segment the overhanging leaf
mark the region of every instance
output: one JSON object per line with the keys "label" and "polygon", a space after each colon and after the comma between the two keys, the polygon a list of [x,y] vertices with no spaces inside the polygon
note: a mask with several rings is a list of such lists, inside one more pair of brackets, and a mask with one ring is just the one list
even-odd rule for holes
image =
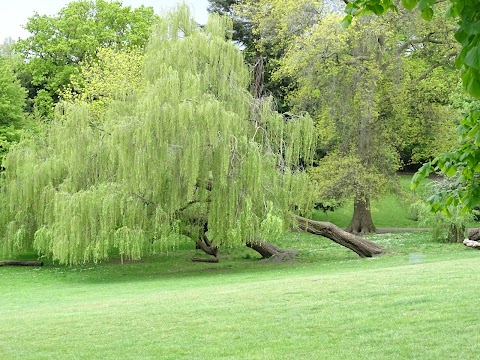
{"label": "overhanging leaf", "polygon": [[418,1],[419,0],[401,0],[402,4],[406,9],[411,10],[417,5]]}
{"label": "overhanging leaf", "polygon": [[469,50],[466,55],[464,61],[465,65],[475,68],[480,69],[480,45],[477,45]]}

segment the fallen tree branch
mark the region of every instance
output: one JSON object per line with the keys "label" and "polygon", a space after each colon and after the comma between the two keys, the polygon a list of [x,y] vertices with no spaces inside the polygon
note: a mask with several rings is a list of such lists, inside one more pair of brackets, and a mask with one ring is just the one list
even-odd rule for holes
{"label": "fallen tree branch", "polygon": [[2,260],[4,261],[0,261],[0,266],[43,266],[43,262],[41,261],[27,261],[9,260]]}
{"label": "fallen tree branch", "polygon": [[204,258],[194,257],[190,260],[192,260],[192,262],[201,262],[214,263],[218,263],[218,258]]}

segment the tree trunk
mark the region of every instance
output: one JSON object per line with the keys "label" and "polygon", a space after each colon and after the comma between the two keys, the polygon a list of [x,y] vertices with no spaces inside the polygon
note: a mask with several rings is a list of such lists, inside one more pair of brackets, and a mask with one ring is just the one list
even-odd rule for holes
{"label": "tree trunk", "polygon": [[368,199],[365,200],[361,199],[355,198],[354,203],[354,213],[351,221],[349,225],[347,226],[346,231],[353,234],[360,235],[372,233],[376,233],[376,229],[373,223],[370,208],[370,204]]}
{"label": "tree trunk", "polygon": [[383,248],[380,246],[370,241],[361,238],[342,229],[331,223],[311,220],[298,216],[294,215],[294,217],[297,221],[300,229],[309,233],[325,237],[357,253],[361,257],[371,257],[383,252]]}
{"label": "tree trunk", "polygon": [[295,250],[285,249],[280,249],[270,243],[263,241],[262,239],[256,238],[254,242],[247,242],[246,246],[258,252],[262,257],[266,259],[270,258],[275,262],[279,262],[292,260],[294,256],[299,252]]}
{"label": "tree trunk", "polygon": [[27,261],[9,260],[3,260],[5,261],[0,261],[0,266],[43,266],[43,262],[39,261]]}
{"label": "tree trunk", "polygon": [[473,228],[468,230],[468,239],[476,241],[480,240],[480,228]]}

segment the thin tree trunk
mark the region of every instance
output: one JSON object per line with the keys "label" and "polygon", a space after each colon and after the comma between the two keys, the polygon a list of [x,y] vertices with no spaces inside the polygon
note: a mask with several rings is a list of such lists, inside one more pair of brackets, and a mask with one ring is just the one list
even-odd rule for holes
{"label": "thin tree trunk", "polygon": [[353,234],[360,235],[372,233],[375,233],[376,231],[371,214],[370,205],[368,198],[366,200],[355,198],[354,203],[354,213],[351,221],[349,225],[347,226],[346,231]]}
{"label": "thin tree trunk", "polygon": [[383,248],[380,246],[370,241],[361,238],[344,230],[329,222],[316,221],[294,215],[294,217],[297,221],[300,229],[309,233],[325,237],[357,253],[361,257],[371,257],[379,254],[383,252]]}

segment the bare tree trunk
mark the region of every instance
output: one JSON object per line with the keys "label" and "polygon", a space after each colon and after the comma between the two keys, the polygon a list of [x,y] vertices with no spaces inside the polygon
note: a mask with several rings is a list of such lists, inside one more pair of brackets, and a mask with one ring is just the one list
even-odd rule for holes
{"label": "bare tree trunk", "polygon": [[480,240],[480,228],[473,228],[468,230],[468,239],[476,241]]}
{"label": "bare tree trunk", "polygon": [[349,225],[347,226],[346,231],[353,234],[360,235],[371,233],[375,233],[376,229],[373,223],[373,220],[371,215],[370,204],[368,199],[364,200],[355,198],[354,203],[354,213],[351,221]]}
{"label": "bare tree trunk", "polygon": [[380,246],[370,241],[361,238],[342,229],[331,223],[311,220],[295,215],[294,217],[297,221],[301,230],[328,238],[333,241],[357,253],[361,257],[371,257],[379,254],[383,252],[383,248]]}

